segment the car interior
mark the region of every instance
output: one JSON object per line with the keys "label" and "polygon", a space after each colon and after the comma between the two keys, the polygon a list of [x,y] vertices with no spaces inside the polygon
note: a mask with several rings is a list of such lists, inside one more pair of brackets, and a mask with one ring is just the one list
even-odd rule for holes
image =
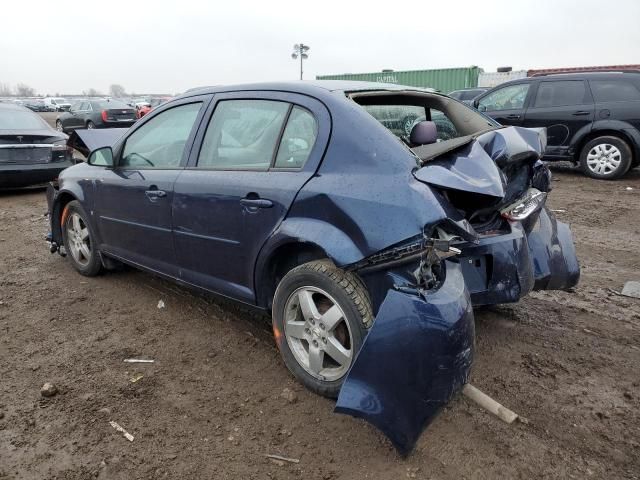
{"label": "car interior", "polygon": [[[348,96],[370,113],[411,149],[443,142],[442,149],[452,141],[494,128],[498,125],[481,114],[461,103],[442,95],[425,92],[417,92],[409,91],[393,92],[386,91],[382,92],[360,92],[352,93]],[[404,125],[394,127],[388,120],[389,117],[398,117],[397,112],[385,117],[383,113],[385,107],[391,110],[404,107],[414,113],[419,106],[421,115],[416,118],[408,132]]]}

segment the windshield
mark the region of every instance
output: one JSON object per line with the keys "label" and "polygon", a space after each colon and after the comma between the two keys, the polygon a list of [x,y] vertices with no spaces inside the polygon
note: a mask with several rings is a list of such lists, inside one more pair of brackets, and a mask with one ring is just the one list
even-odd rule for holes
{"label": "windshield", "polygon": [[40,130],[49,128],[47,124],[37,115],[29,111],[15,110],[0,110],[0,130]]}

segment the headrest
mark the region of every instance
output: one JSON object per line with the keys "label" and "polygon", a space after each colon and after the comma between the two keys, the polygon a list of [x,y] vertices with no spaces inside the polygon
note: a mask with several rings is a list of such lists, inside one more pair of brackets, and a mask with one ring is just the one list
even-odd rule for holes
{"label": "headrest", "polygon": [[435,123],[431,121],[422,121],[415,124],[412,129],[409,138],[409,142],[413,145],[417,146],[435,143],[437,140],[437,131]]}

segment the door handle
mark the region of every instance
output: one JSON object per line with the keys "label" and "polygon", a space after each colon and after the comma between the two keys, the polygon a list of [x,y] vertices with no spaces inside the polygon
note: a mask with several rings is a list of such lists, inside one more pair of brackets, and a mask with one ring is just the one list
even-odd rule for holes
{"label": "door handle", "polygon": [[145,195],[151,200],[153,201],[158,198],[162,198],[167,196],[165,195],[167,195],[165,191],[154,189],[149,190],[145,191]]}
{"label": "door handle", "polygon": [[587,111],[577,111],[572,114],[574,116],[583,116],[590,115],[591,112]]}
{"label": "door handle", "polygon": [[512,120],[516,120],[520,119],[521,115],[517,114],[510,114],[506,116],[506,118]]}
{"label": "door handle", "polygon": [[271,200],[258,198],[241,198],[240,203],[243,207],[250,208],[269,208],[273,207],[273,203]]}

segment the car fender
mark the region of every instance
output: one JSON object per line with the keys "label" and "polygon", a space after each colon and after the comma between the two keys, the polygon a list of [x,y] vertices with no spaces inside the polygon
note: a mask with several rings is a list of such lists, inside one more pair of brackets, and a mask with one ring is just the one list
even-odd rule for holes
{"label": "car fender", "polygon": [[296,244],[322,250],[326,256],[338,266],[348,265],[362,259],[363,254],[347,234],[335,226],[322,220],[306,218],[294,217],[285,219],[278,227],[265,243],[261,249],[256,262],[254,273],[255,290],[258,304],[267,304],[269,300],[266,296],[269,287],[267,279],[269,275],[269,266],[277,251],[284,246]]}

